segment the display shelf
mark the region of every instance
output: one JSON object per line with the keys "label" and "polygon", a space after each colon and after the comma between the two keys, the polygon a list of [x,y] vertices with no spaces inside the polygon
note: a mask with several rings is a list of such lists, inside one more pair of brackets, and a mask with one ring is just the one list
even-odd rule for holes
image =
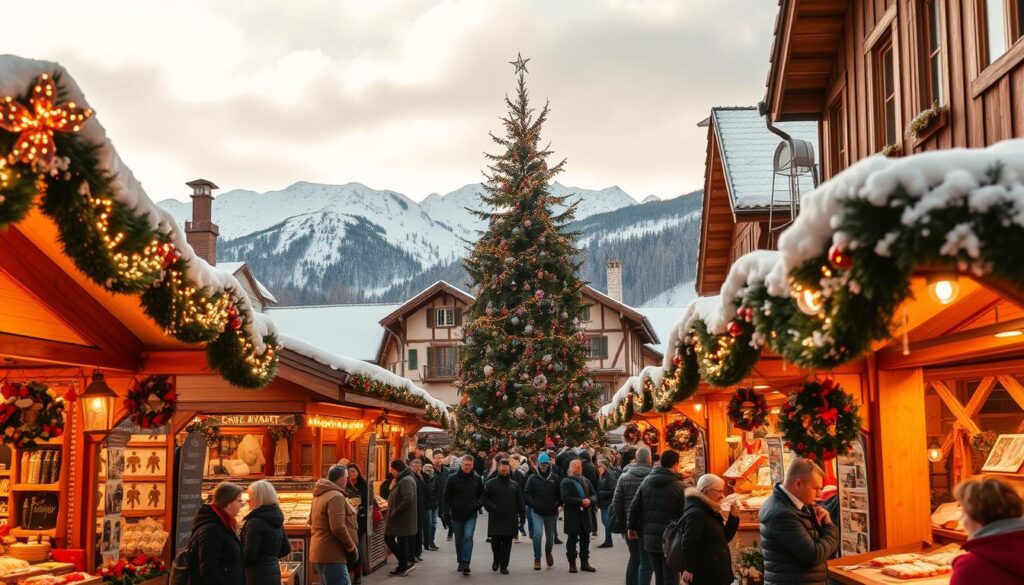
{"label": "display shelf", "polygon": [[158,517],[163,518],[166,513],[162,510],[126,510],[122,509],[121,516],[128,518]]}
{"label": "display shelf", "polygon": [[19,527],[15,527],[10,530],[10,535],[17,538],[24,537],[34,537],[38,536],[41,537],[56,538],[57,534],[56,528],[45,530],[31,530],[23,529]]}
{"label": "display shelf", "polygon": [[942,538],[942,539],[955,542],[963,542],[967,540],[967,536],[966,532],[953,529],[942,528],[933,526],[931,529],[933,536]]}
{"label": "display shelf", "polygon": [[10,491],[21,492],[60,492],[60,483],[38,484],[13,484]]}

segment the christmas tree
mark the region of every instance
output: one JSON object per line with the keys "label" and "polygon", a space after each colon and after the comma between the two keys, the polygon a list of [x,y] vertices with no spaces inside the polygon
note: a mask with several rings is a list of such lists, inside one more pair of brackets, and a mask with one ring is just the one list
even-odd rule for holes
{"label": "christmas tree", "polygon": [[549,114],[547,105],[535,116],[529,102],[525,79],[527,60],[515,60],[518,84],[514,100],[506,96],[505,137],[490,136],[504,150],[501,154],[490,155],[484,199],[486,212],[478,212],[489,224],[464,263],[478,297],[465,313],[459,376],[456,383],[461,393],[456,412],[455,444],[474,451],[507,448],[515,444],[533,447],[543,446],[546,442],[595,440],[600,434],[594,417],[597,406],[597,388],[587,375],[588,342],[580,327],[584,284],[578,277],[580,251],[573,245],[577,234],[565,229],[574,216],[575,204],[567,204],[566,198],[550,194],[549,180],[563,170],[564,160],[551,167],[547,161],[552,151],[538,148],[541,129]]}

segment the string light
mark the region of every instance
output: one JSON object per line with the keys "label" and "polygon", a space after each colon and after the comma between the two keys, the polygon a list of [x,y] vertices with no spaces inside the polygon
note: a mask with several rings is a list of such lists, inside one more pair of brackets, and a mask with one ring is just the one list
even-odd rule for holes
{"label": "string light", "polygon": [[33,89],[29,108],[9,95],[5,97],[0,108],[0,128],[13,133],[20,133],[8,157],[10,163],[19,162],[49,166],[54,162],[56,150],[53,138],[55,131],[66,132],[78,132],[84,123],[93,113],[91,109],[81,109],[73,102],[55,104],[57,94],[56,87],[50,75],[43,73]]}
{"label": "string light", "polygon": [[127,235],[122,232],[110,234],[110,219],[113,212],[114,199],[106,197],[89,196],[88,200],[93,209],[94,225],[99,234],[104,246],[108,251],[121,280],[129,283],[149,280],[162,269],[165,255],[165,244],[155,237],[145,247],[142,252],[125,253],[117,249],[124,241]]}
{"label": "string light", "polygon": [[[313,428],[344,430],[365,428],[366,423],[361,420],[344,419],[325,415],[310,415],[305,418],[306,425]],[[389,425],[393,427],[398,425]]]}

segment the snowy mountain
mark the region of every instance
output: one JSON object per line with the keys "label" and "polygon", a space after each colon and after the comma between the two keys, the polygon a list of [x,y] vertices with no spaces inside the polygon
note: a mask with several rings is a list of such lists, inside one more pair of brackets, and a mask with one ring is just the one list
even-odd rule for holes
{"label": "snowy mountain", "polygon": [[657,196],[652,194],[644,198],[641,203],[644,204],[661,201],[661,199]]}
{"label": "snowy mountain", "polygon": [[[433,194],[418,203],[397,192],[373,189],[358,183],[332,185],[298,182],[284,189],[264,193],[242,190],[227,191],[215,199],[212,219],[220,226],[218,261],[247,261],[282,304],[294,304],[402,301],[440,278],[463,285],[466,277],[460,263],[469,243],[487,224],[467,209],[483,209],[481,184],[470,184],[444,195]],[[584,232],[578,243],[585,252],[584,277],[603,290],[605,259],[614,255],[624,260],[626,273],[625,301],[637,304],[694,276],[700,200],[692,195],[640,205],[617,186],[595,191],[553,184],[552,193],[570,196],[569,202],[580,201],[572,228]],[[191,204],[174,200],[160,202],[182,224],[191,217]],[[656,258],[673,266],[649,272],[647,258]]]}
{"label": "snowy mountain", "polygon": [[689,281],[671,288],[661,293],[642,304],[641,307],[648,308],[662,308],[666,307],[679,308],[684,308],[692,301],[697,298],[694,281]]}

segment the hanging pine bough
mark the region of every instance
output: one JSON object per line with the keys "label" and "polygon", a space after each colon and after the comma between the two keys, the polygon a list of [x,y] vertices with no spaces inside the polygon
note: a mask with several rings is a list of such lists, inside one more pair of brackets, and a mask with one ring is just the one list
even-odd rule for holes
{"label": "hanging pine bough", "polygon": [[425,415],[427,419],[443,423],[448,423],[448,417],[446,412],[437,406],[428,402],[424,397],[416,395],[405,388],[388,384],[361,374],[350,374],[349,383],[355,388],[386,400],[425,409]]}
{"label": "hanging pine bough", "polygon": [[754,347],[752,343],[754,328],[751,324],[740,319],[735,319],[729,322],[726,335],[714,335],[710,334],[704,321],[696,320],[693,325],[692,343],[695,354],[698,358],[700,377],[715,386],[724,387],[738,383],[750,374],[760,355],[760,349]]}
{"label": "hanging pine bough", "polygon": [[[129,192],[131,178],[121,180],[107,169],[121,167],[101,129],[92,128],[93,143],[79,134],[93,113],[73,102],[59,72],[40,74],[20,96],[0,96],[0,200],[0,229],[24,219],[38,195],[40,209],[54,221],[63,251],[88,278],[109,292],[140,295],[143,310],[169,335],[187,343],[206,342],[210,365],[233,385],[250,388],[263,387],[273,378],[277,362],[277,342],[272,331],[256,334],[264,328],[243,317],[250,304],[222,275],[207,275],[190,263],[175,246],[175,226],[140,192]],[[19,73],[31,62],[14,57],[3,57],[4,65]],[[204,278],[215,282],[202,285],[195,280]]]}

